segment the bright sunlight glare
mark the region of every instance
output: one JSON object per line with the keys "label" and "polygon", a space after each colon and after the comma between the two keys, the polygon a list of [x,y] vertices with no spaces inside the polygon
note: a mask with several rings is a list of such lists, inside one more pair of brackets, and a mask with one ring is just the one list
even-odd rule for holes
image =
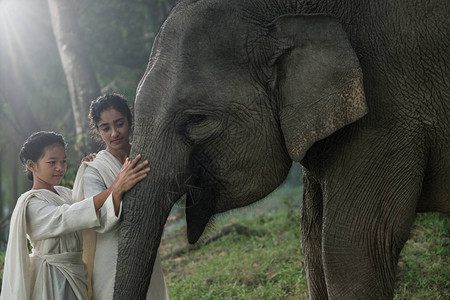
{"label": "bright sunlight glare", "polygon": [[19,25],[21,14],[23,14],[23,10],[20,9],[23,8],[23,3],[20,1],[8,0],[0,1],[0,30],[1,44],[3,55],[6,55],[7,59],[12,65],[10,72],[14,73],[17,70],[14,66],[19,59],[25,59],[29,56],[25,55],[21,58],[18,57],[24,54],[25,50],[18,31],[21,25]]}
{"label": "bright sunlight glare", "polygon": [[22,81],[24,79],[19,74],[19,68],[26,68],[30,77],[38,76],[33,69],[32,58],[36,50],[33,46],[37,44],[37,41],[43,38],[41,30],[43,23],[50,21],[42,15],[43,9],[35,9],[40,6],[46,8],[46,1],[24,0],[0,0],[0,47],[1,61],[7,65],[7,77]]}

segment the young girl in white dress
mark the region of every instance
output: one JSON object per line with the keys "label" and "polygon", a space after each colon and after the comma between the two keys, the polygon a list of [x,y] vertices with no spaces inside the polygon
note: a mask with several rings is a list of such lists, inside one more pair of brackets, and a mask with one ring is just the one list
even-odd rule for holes
{"label": "young girl in white dress", "polygon": [[9,236],[5,260],[1,299],[18,299],[22,300],[35,299],[57,300],[88,299],[87,289],[89,281],[86,267],[82,260],[82,251],[83,243],[81,230],[101,226],[100,209],[118,210],[123,194],[146,176],[149,170],[146,166],[148,162],[137,164],[139,156],[132,161],[126,160],[111,186],[98,194],[78,202],[72,200],[71,190],[59,185],[67,169],[65,149],[66,145],[62,136],[53,132],[38,132],[31,135],[25,142],[20,152],[20,160],[26,167],[28,178],[34,182],[31,190],[21,195],[16,204],[11,219]]}

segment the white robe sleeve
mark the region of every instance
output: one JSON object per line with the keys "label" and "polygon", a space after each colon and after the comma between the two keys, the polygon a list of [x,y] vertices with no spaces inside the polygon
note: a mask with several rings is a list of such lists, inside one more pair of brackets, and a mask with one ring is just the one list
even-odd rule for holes
{"label": "white robe sleeve", "polygon": [[53,204],[35,197],[29,200],[26,211],[27,227],[27,232],[32,240],[39,240],[57,237],[68,233],[98,226],[100,224],[99,219],[95,210],[93,199],[92,197],[70,205],[66,204],[60,205]]}
{"label": "white robe sleeve", "polygon": [[[118,215],[116,217],[112,195],[111,193],[103,205],[99,210],[100,227],[92,228],[99,233],[103,233],[108,232],[116,228],[119,224],[120,217],[122,209],[122,203],[120,206]],[[84,181],[83,185],[84,193],[84,197],[92,197],[102,192],[107,188],[104,183],[100,174],[96,169],[88,166],[85,171],[84,176]]]}

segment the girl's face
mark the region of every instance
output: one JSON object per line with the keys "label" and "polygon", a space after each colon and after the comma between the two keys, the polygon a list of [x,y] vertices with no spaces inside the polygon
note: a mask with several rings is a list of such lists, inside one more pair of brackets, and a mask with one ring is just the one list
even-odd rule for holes
{"label": "girl's face", "polygon": [[110,152],[116,150],[128,149],[129,145],[129,138],[130,130],[127,118],[122,113],[112,108],[102,112],[100,115],[100,120],[97,124],[99,132],[102,138],[106,145],[106,149]]}
{"label": "girl's face", "polygon": [[27,165],[28,169],[33,173],[33,189],[46,189],[54,191],[54,186],[60,184],[63,177],[67,169],[66,156],[65,149],[62,145],[58,144],[54,144],[44,148],[44,152],[42,156],[35,162],[28,160]]}

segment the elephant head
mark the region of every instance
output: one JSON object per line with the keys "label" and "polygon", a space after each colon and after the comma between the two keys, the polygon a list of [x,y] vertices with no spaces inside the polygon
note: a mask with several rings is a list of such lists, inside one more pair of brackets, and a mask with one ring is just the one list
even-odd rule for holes
{"label": "elephant head", "polygon": [[190,243],[196,243],[213,215],[253,203],[273,191],[285,178],[293,161],[300,162],[312,145],[365,115],[367,110],[362,85],[362,75],[357,58],[351,47],[346,34],[336,19],[326,15],[296,15],[293,6],[261,7],[269,4],[252,1],[185,1],[175,7],[161,28],[154,44],[147,69],[138,87],[135,105],[135,124],[132,155],[140,153],[150,162],[151,171],[148,177],[127,194],[123,202],[123,217],[120,234],[118,268],[116,279],[115,299],[143,298],[149,283],[152,268],[167,216],[175,202],[186,193],[187,236]]}

